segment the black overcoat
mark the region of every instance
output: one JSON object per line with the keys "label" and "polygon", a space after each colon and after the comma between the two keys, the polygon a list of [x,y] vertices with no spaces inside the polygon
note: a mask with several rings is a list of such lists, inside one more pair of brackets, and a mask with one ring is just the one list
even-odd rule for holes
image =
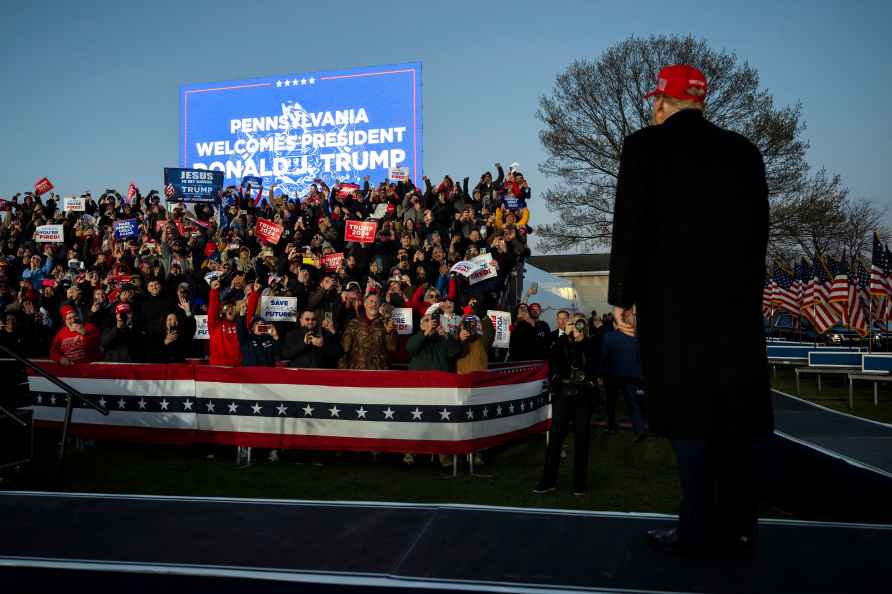
{"label": "black overcoat", "polygon": [[613,306],[636,307],[649,422],[652,433],[678,439],[696,439],[729,435],[752,436],[769,434],[774,428],[761,306],[766,264],[769,210],[764,164],[759,150],[743,136],[708,123],[700,111],[690,109],[671,115],[662,125],[645,128],[627,137],[623,147],[617,188],[612,240],[608,299]]}

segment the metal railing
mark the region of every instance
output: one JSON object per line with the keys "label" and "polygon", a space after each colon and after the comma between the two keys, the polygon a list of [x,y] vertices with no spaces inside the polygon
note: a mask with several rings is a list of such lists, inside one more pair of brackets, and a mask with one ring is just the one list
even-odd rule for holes
{"label": "metal railing", "polygon": [[[15,360],[61,389],[66,395],[66,403],[65,416],[59,454],[59,460],[60,474],[63,464],[66,449],[66,445],[75,399],[105,416],[109,415],[108,409],[60,379],[56,376],[4,346],[0,344],[0,352]],[[22,424],[27,425],[25,421],[7,409],[0,407],[0,411]]]}

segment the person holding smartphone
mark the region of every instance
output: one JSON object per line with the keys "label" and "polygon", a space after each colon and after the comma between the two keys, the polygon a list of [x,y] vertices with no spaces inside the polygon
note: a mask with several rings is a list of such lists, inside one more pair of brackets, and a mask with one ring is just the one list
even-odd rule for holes
{"label": "person holding smartphone", "polygon": [[150,341],[147,347],[148,361],[154,363],[184,363],[190,351],[191,342],[195,332],[195,318],[191,316],[186,316],[170,311],[164,317],[160,324],[160,332],[150,334]]}

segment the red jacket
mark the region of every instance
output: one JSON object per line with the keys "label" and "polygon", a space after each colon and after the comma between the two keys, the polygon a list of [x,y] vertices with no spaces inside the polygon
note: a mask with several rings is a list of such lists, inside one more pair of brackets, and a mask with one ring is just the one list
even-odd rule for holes
{"label": "red jacket", "polygon": [[210,365],[234,366],[242,366],[242,359],[238,328],[238,324],[224,319],[220,317],[220,294],[219,289],[211,289],[208,312],[208,328],[210,341],[210,354],[209,361]]}
{"label": "red jacket", "polygon": [[103,360],[100,348],[100,331],[96,326],[88,322],[84,326],[86,333],[82,335],[65,327],[61,328],[52,341],[50,349],[50,358],[57,363],[64,357],[75,363],[86,363]]}

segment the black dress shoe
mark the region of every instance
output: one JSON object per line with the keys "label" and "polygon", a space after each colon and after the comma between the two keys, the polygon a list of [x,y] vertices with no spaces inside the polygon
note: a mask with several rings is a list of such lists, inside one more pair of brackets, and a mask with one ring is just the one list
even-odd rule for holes
{"label": "black dress shoe", "polygon": [[707,556],[708,551],[706,547],[700,546],[695,546],[681,542],[676,528],[665,530],[648,530],[648,541],[656,548],[666,553],[689,556]]}

